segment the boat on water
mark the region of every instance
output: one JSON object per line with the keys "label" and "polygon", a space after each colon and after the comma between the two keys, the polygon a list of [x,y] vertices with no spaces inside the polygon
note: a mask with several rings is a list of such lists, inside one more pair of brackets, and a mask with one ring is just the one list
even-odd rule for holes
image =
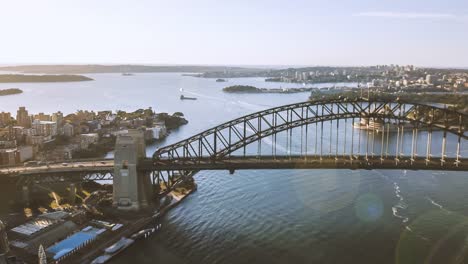
{"label": "boat on water", "polygon": [[122,73],[122,76],[132,76],[135,74],[129,73]]}
{"label": "boat on water", "polygon": [[197,100],[197,98],[193,97],[187,97],[183,95],[181,95],[180,98],[180,100]]}
{"label": "boat on water", "polygon": [[161,224],[159,224],[156,227],[152,228],[144,229],[136,233],[131,236],[131,239],[135,240],[135,241],[143,238],[147,238],[153,234],[154,233],[160,230],[161,226]]}
{"label": "boat on water", "polygon": [[92,264],[103,264],[107,262],[111,259],[112,256],[110,255],[104,255],[100,256],[95,259],[90,263]]}
{"label": "boat on water", "polygon": [[129,239],[124,237],[122,237],[119,241],[105,249],[105,253],[110,255],[114,255],[120,252],[135,242],[133,239]]}

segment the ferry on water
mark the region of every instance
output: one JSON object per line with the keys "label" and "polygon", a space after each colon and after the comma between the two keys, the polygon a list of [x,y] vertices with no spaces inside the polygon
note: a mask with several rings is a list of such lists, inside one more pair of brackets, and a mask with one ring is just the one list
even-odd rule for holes
{"label": "ferry on water", "polygon": [[183,95],[181,95],[180,98],[180,100],[197,100],[197,98],[193,97],[187,97]]}

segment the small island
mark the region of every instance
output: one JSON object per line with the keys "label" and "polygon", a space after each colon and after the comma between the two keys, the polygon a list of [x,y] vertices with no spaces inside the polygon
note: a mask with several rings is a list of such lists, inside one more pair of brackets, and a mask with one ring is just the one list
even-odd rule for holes
{"label": "small island", "polygon": [[0,76],[0,83],[23,83],[30,82],[28,83],[43,82],[71,82],[88,81],[92,81],[93,79],[85,76],[79,75],[33,75],[13,74],[5,74]]}
{"label": "small island", "polygon": [[217,78],[216,82],[226,82],[226,80],[224,79],[220,79],[222,78],[218,79]]}
{"label": "small island", "polygon": [[262,89],[257,88],[253,86],[243,85],[233,85],[235,86],[231,86],[223,88],[224,93],[225,92],[232,93],[261,93],[262,91]]}
{"label": "small island", "polygon": [[9,95],[20,94],[24,92],[20,89],[16,88],[11,88],[9,89],[1,89],[0,92],[0,96],[4,96]]}

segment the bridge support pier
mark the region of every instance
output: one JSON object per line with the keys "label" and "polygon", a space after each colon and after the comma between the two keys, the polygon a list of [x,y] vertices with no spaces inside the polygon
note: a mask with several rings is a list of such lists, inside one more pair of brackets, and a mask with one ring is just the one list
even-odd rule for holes
{"label": "bridge support pier", "polygon": [[138,164],[140,160],[146,157],[144,135],[142,131],[138,130],[129,130],[128,134],[118,136],[116,143],[114,162],[113,195],[113,205],[121,210],[138,210],[146,208],[150,205],[151,193],[151,184],[149,174],[138,171]]}

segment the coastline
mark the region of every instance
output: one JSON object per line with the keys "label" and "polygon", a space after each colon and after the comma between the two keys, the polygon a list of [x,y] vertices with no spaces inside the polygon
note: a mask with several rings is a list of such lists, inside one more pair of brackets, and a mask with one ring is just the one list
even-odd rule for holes
{"label": "coastline", "polygon": [[76,259],[72,259],[68,260],[72,263],[90,263],[94,260],[102,256],[106,256],[106,263],[117,257],[121,253],[132,246],[138,240],[133,240],[133,243],[112,255],[107,254],[103,251],[108,247],[116,243],[123,238],[127,239],[133,235],[147,228],[158,225],[160,219],[164,216],[170,211],[182,203],[186,198],[197,190],[197,185],[198,184],[194,183],[193,187],[187,191],[187,193],[179,195],[175,194],[174,191],[168,193],[168,196],[172,197],[171,202],[167,205],[162,208],[155,214],[136,221],[123,232],[106,241],[96,248],[91,252],[85,256],[80,256]]}
{"label": "coastline", "polygon": [[348,91],[353,89],[353,87],[344,86],[336,87],[337,86],[329,87],[325,87],[319,88],[315,87],[293,88],[260,88],[249,86],[237,85],[239,86],[233,86],[225,87],[222,91],[226,93],[239,94],[289,94],[309,92],[316,91],[331,90],[344,91]]}
{"label": "coastline", "polygon": [[60,82],[73,82],[90,81],[94,81],[94,79],[87,77],[83,75],[35,75],[13,74],[0,74],[0,83],[42,83],[53,82],[51,83]]}

